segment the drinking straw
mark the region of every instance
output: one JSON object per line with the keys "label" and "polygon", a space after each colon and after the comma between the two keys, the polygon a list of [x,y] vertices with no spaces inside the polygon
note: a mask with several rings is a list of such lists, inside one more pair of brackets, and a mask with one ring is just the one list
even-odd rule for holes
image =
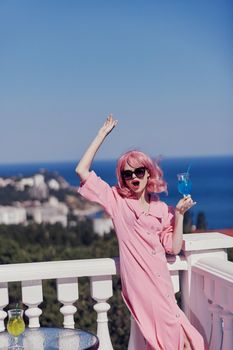
{"label": "drinking straw", "polygon": [[189,173],[191,167],[191,164],[189,164],[186,174],[190,174]]}

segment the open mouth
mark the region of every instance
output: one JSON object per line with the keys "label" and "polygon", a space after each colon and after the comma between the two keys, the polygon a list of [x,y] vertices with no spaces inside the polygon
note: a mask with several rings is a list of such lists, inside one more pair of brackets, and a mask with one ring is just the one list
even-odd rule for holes
{"label": "open mouth", "polygon": [[132,181],[132,184],[134,188],[138,188],[140,184],[140,182],[136,180]]}

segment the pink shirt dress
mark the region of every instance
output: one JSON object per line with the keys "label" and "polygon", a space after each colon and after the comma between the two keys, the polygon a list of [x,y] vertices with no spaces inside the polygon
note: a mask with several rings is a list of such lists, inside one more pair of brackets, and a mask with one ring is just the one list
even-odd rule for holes
{"label": "pink shirt dress", "polygon": [[172,211],[165,203],[155,199],[150,202],[149,212],[145,213],[140,206],[138,200],[120,197],[115,187],[111,187],[92,171],[85,182],[80,185],[78,191],[82,196],[91,201],[99,203],[105,210],[112,219],[117,236],[119,245],[120,264],[122,291],[122,296],[125,302],[137,323],[147,343],[147,350],[183,350],[184,346],[183,329],[192,343],[193,350],[205,350],[204,342],[202,337],[189,321],[177,304],[169,271],[167,266],[166,253],[172,254],[172,238],[173,228],[172,223],[173,215]]}

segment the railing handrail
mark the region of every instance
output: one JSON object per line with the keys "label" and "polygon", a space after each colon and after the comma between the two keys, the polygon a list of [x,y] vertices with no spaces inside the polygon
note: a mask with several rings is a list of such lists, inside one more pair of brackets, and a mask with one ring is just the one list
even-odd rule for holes
{"label": "railing handrail", "polygon": [[[0,265],[0,282],[12,282],[32,280],[38,280],[72,277],[86,277],[108,275],[106,276],[119,274],[119,258],[114,258],[83,259],[75,260],[54,261],[8,264]],[[187,270],[187,263],[184,256],[168,256],[167,258],[169,271]]]}
{"label": "railing handrail", "polygon": [[182,255],[175,255],[177,256],[171,255],[167,255],[168,270],[169,269],[171,271],[176,271],[187,270],[188,266],[187,267],[187,262],[186,258]]}
{"label": "railing handrail", "polygon": [[186,252],[190,252],[197,251],[199,252],[207,250],[212,250],[214,249],[219,250],[219,248],[224,249],[229,248],[233,246],[233,237],[222,234],[218,232],[206,232],[202,233],[193,233],[185,234],[184,237],[182,249]]}
{"label": "railing handrail", "polygon": [[0,282],[11,282],[44,279],[64,278],[69,277],[86,277],[107,275],[108,276],[117,274],[117,262],[112,258],[101,258],[99,259],[91,259],[69,260],[60,261],[40,262],[25,263],[11,264],[0,265]]}
{"label": "railing handrail", "polygon": [[227,261],[219,258],[211,257],[206,257],[198,260],[193,267],[193,270],[198,273],[204,275],[211,275],[215,277],[216,279],[220,280],[225,283],[231,285],[232,288],[233,286],[233,264],[231,261]]}

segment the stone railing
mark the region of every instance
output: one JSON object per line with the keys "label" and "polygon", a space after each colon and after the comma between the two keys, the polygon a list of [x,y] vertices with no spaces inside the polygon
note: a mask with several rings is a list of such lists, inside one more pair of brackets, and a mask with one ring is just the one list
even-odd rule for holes
{"label": "stone railing", "polygon": [[[193,271],[197,276],[198,284],[204,296],[208,302],[208,310],[206,310],[206,315],[211,314],[211,328],[209,342],[209,350],[226,350],[233,349],[233,300],[232,302],[233,294],[233,263],[219,258],[212,257],[208,257],[199,260],[194,266]],[[206,324],[205,330],[209,331]]]}
{"label": "stone railing", "polygon": [[83,260],[60,261],[4,265],[0,265],[0,331],[5,331],[4,320],[8,314],[3,310],[9,303],[8,285],[10,282],[21,281],[22,295],[22,303],[28,307],[25,313],[29,320],[29,328],[35,328],[40,326],[39,318],[43,311],[39,307],[43,299],[42,281],[49,279],[56,279],[57,285],[57,298],[63,305],[60,309],[64,319],[63,324],[65,328],[74,328],[74,318],[77,308],[73,305],[79,298],[78,277],[89,277],[91,289],[90,292],[92,297],[96,302],[94,309],[97,313],[97,334],[100,341],[100,345],[99,349],[105,350],[109,350],[113,349],[109,333],[108,324],[107,311],[111,308],[107,301],[113,294],[112,283],[112,275],[117,274],[117,262],[113,259],[87,259]]}
{"label": "stone railing", "polygon": [[[183,255],[168,257],[168,267],[170,271],[175,292],[181,290],[182,308],[190,320],[210,345],[210,350],[233,350],[232,336],[233,332],[232,319],[232,304],[230,298],[233,286],[233,263],[228,262],[226,249],[233,246],[233,238],[217,233],[206,233],[202,234],[189,234],[184,236]],[[113,350],[109,333],[107,311],[111,308],[107,301],[113,295],[112,282],[112,276],[118,273],[118,259],[88,259],[80,260],[3,265],[0,266],[0,331],[5,331],[4,321],[7,315],[5,310],[9,302],[8,285],[12,282],[21,281],[22,295],[22,301],[27,307],[26,314],[29,319],[29,328],[40,327],[39,318],[43,311],[39,307],[43,299],[42,280],[57,279],[57,299],[64,305],[59,309],[63,316],[63,324],[65,328],[74,328],[74,315],[77,310],[74,304],[79,298],[78,278],[83,276],[90,278],[90,294],[96,302],[94,309],[97,314],[97,332],[100,342],[100,350]],[[128,350],[145,350],[145,345],[144,341],[133,319],[132,322]]]}
{"label": "stone railing", "polygon": [[184,254],[187,264],[187,270],[181,273],[181,285],[182,307],[183,310],[191,322],[200,332],[209,346],[209,350],[233,350],[233,305],[232,301],[233,289],[233,263],[227,260],[227,248],[233,247],[233,238],[223,234],[211,232],[212,233],[196,234],[186,235],[183,247]]}

